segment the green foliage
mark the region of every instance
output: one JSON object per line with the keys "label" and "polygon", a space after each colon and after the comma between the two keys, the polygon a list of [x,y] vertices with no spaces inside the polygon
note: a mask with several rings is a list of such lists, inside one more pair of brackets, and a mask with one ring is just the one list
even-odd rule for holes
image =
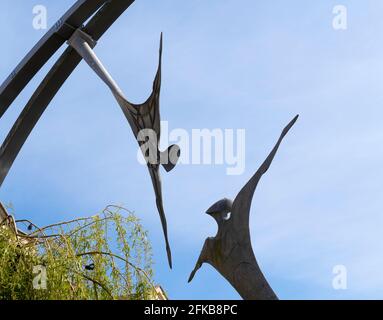
{"label": "green foliage", "polygon": [[[29,221],[16,221],[19,225],[24,224],[31,225],[29,233],[17,233],[9,226],[13,224],[6,220],[0,227],[0,299],[10,299],[35,300],[47,299],[51,300],[88,299],[94,300],[111,299],[150,299],[154,297],[151,247],[147,237],[147,233],[142,227],[139,220],[130,212],[120,207],[108,206],[101,215],[60,223],[43,228],[34,227]],[[37,265],[45,269],[47,278],[46,289],[36,289],[36,279],[40,279],[44,274],[33,274]]]}

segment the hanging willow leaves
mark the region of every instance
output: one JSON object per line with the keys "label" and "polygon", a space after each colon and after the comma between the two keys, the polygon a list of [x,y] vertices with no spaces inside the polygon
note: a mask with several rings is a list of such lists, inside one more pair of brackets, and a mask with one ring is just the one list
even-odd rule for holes
{"label": "hanging willow leaves", "polygon": [[[21,299],[26,300],[57,299],[61,300],[78,299],[98,300],[107,299],[153,299],[155,295],[155,289],[153,285],[152,256],[151,247],[147,233],[133,213],[121,207],[107,206],[100,215],[63,222],[41,228],[26,220],[15,221],[19,231],[24,225],[28,232],[24,233],[11,228],[9,219],[1,222],[0,231],[0,299]],[[42,276],[33,272],[35,267],[46,269],[46,289],[36,288],[36,277]]]}

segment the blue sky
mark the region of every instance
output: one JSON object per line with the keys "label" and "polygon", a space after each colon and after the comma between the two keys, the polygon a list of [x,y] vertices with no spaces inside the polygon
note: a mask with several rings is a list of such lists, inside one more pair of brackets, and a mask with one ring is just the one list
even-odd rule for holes
{"label": "blue sky", "polygon": [[[267,155],[285,125],[298,112],[302,117],[284,142],[270,170],[260,184],[253,201],[251,217],[251,231],[254,250],[261,266],[275,291],[283,299],[383,299],[383,207],[382,132],[383,46],[381,41],[383,2],[379,0],[329,0],[315,1],[293,0],[227,0],[159,1],[137,0],[100,41],[95,50],[131,101],[140,103],[149,95],[157,64],[159,33],[164,32],[163,81],[161,101],[162,119],[169,121],[170,129],[217,128],[246,129],[246,170],[242,176],[227,176],[223,165],[180,166],[168,174],[162,173],[165,205],[174,260],[173,272],[168,269],[162,233],[147,169],[136,162],[137,147],[127,123],[118,106],[106,88],[83,62],[73,74],[53,101],[25,145],[0,191],[0,201],[13,203],[18,217],[29,218],[41,225],[98,212],[110,203],[121,204],[137,213],[150,233],[154,248],[156,279],[168,292],[171,299],[237,299],[239,294],[211,267],[205,264],[190,285],[186,283],[206,237],[216,234],[216,224],[204,212],[212,203],[224,197],[233,198]],[[45,33],[32,28],[32,7],[43,3],[48,9],[48,24],[52,25],[74,1],[2,0],[0,15],[0,33],[3,45],[0,54],[0,78],[4,80],[21,59]],[[0,135],[3,139],[53,59],[28,86],[1,120]],[[333,7],[339,3],[348,7],[348,28],[345,32],[332,29]],[[332,289],[332,270],[335,265],[345,265],[348,271],[348,290]]]}

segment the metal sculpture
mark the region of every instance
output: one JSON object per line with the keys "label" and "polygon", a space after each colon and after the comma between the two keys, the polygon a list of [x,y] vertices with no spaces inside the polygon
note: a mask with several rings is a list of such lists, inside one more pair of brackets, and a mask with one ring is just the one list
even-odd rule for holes
{"label": "metal sculpture", "polygon": [[[92,50],[88,50],[87,46],[95,46],[97,42],[125,10],[130,7],[134,0],[78,0],[66,13],[46,34],[27,55],[0,87],[0,119],[16,98],[36,74],[46,63],[49,59],[67,40],[70,44],[51,69],[38,87],[25,107],[6,138],[0,149],[0,186],[1,186],[18,154],[41,116],[64,83],[82,60],[82,53],[87,61],[96,58]],[[110,85],[128,120],[136,137],[140,128],[151,129],[160,136],[159,95],[161,79],[161,64],[160,64],[151,97],[142,105],[129,104],[111,78],[105,79],[103,77],[108,75],[104,68],[99,75]],[[159,163],[168,171],[172,169],[179,157],[179,150],[177,146],[172,146],[164,153],[158,152],[158,144],[153,147],[161,158],[157,164],[148,163],[149,169],[156,195],[156,200],[165,236],[169,265],[172,266],[170,246],[168,241],[166,220],[162,202],[161,185],[159,173]],[[80,45],[76,49],[71,46],[76,44]],[[87,24],[82,26],[88,20]]]}
{"label": "metal sculpture", "polygon": [[[145,103],[137,105],[129,102],[125,97],[122,91],[98,58],[92,49],[95,44],[89,35],[78,29],[69,40],[68,44],[73,47],[84,60],[109,88],[123,111],[142,150],[147,161],[149,171],[156,196],[156,203],[160,216],[165,238],[167,254],[170,267],[172,266],[171,252],[167,232],[167,224],[163,205],[161,184],[159,172],[159,166],[161,163],[167,172],[171,171],[176,164],[180,156],[180,148],[176,145],[172,145],[164,152],[160,152],[158,144],[160,137],[160,120],[159,103],[161,83],[162,37],[161,33],[159,65],[153,86],[153,92]],[[152,141],[150,132],[154,133],[154,138]],[[148,142],[149,150],[144,149]],[[144,136],[148,138],[148,141],[144,140]],[[154,158],[149,156],[154,155]]]}
{"label": "metal sculpture", "polygon": [[218,232],[215,237],[206,239],[202,250],[196,265],[189,278],[189,283],[194,278],[195,274],[201,267],[203,263],[209,263],[224,277],[230,282],[232,286],[236,289],[243,299],[252,300],[274,300],[278,299],[276,295],[265,278],[258,264],[253,251],[251,243],[249,225],[249,218],[252,199],[257,186],[261,178],[268,170],[274,158],[283,139],[298,119],[297,115],[284,129],[276,145],[267,158],[258,170],[238,194],[234,201],[226,199],[220,200],[208,209],[206,213],[212,216],[216,221],[218,225]]}

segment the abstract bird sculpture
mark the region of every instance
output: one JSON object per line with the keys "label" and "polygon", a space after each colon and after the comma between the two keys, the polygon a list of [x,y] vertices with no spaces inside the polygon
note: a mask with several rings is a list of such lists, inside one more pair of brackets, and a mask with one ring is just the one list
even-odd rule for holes
{"label": "abstract bird sculpture", "polygon": [[232,286],[236,289],[243,299],[250,300],[274,300],[278,299],[265,278],[256,260],[251,243],[249,225],[249,218],[252,199],[257,186],[262,176],[266,173],[274,158],[283,139],[298,119],[297,115],[284,129],[276,145],[262,165],[254,175],[242,189],[233,202],[227,199],[220,200],[208,209],[206,213],[212,216],[216,221],[218,225],[218,232],[215,237],[206,239],[202,250],[196,265],[189,278],[189,282],[193,279],[195,274],[203,263],[209,263],[224,277],[229,281]]}
{"label": "abstract bird sculpture", "polygon": [[[160,164],[164,167],[167,172],[171,171],[175,166],[180,156],[180,148],[176,145],[172,145],[164,152],[159,152],[160,131],[161,133],[159,103],[161,83],[162,37],[161,33],[160,48],[160,54],[158,70],[153,85],[153,92],[145,103],[137,105],[129,102],[125,97],[122,91],[98,58],[92,48],[96,45],[89,35],[78,29],[69,40],[68,44],[73,47],[84,60],[109,88],[120,106],[132,129],[134,136],[138,141],[147,163],[152,182],[156,196],[156,202],[162,225],[165,238],[169,265],[172,267],[171,251],[168,239],[166,218],[163,206],[161,183],[159,172]],[[143,138],[147,137],[148,141]]]}

